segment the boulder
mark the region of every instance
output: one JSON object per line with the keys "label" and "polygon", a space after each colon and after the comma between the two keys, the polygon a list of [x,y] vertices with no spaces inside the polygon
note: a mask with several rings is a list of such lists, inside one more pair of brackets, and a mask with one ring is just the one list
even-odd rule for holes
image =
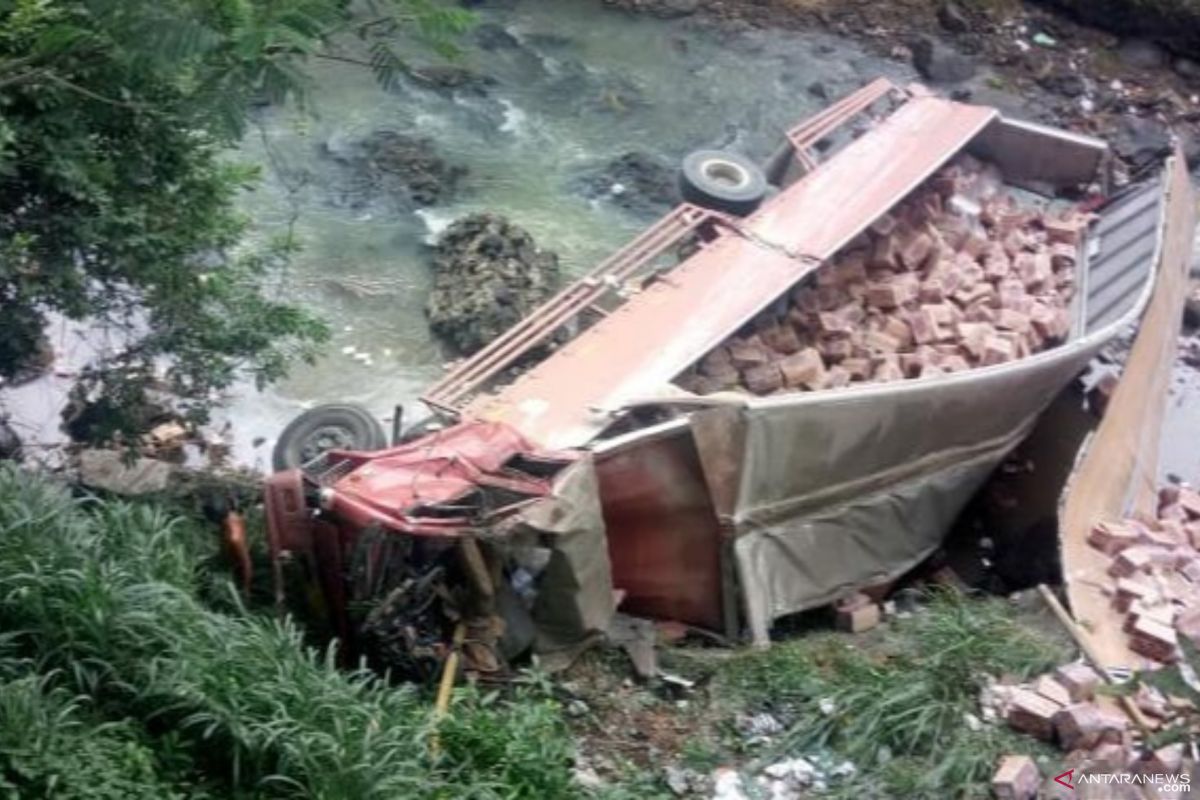
{"label": "boulder", "polygon": [[460,90],[482,95],[486,93],[487,89],[495,84],[496,80],[490,76],[464,67],[449,65],[431,65],[413,69],[409,74],[416,83],[426,88],[444,92],[450,92]]}
{"label": "boulder", "polygon": [[937,18],[942,28],[951,33],[966,33],[971,27],[970,21],[964,10],[954,0],[947,0],[938,7]]}
{"label": "boulder", "polygon": [[501,216],[488,213],[475,213],[456,221],[439,237],[433,258],[434,276],[433,287],[426,306],[427,317],[433,332],[461,353],[469,355],[513,325],[551,295],[558,281],[558,261],[555,254],[538,249],[529,233]]}
{"label": "boulder", "polygon": [[1176,73],[1188,81],[1194,83],[1200,82],[1200,63],[1192,59],[1184,57],[1180,57],[1173,60],[1172,67]]}
{"label": "boulder", "polygon": [[923,78],[937,84],[964,82],[975,76],[976,70],[976,63],[969,57],[927,38],[919,37],[910,44],[913,66]]}
{"label": "boulder", "polygon": [[86,487],[127,496],[136,496],[164,491],[168,485],[175,467],[165,462],[143,457],[128,459],[128,453],[120,450],[94,449],[82,451],[79,456],[79,480]]}
{"label": "boulder", "polygon": [[1120,60],[1126,65],[1138,69],[1159,69],[1167,65],[1169,57],[1166,51],[1156,43],[1146,39],[1134,38],[1123,41],[1119,47],[1117,53]]}
{"label": "boulder", "polygon": [[659,0],[652,5],[651,12],[654,16],[665,19],[674,19],[692,15],[700,9],[700,0]]}
{"label": "boulder", "polygon": [[676,169],[661,159],[641,151],[629,151],[611,160],[580,178],[578,182],[582,193],[589,198],[607,201],[627,210],[645,215],[660,214],[680,202]]}
{"label": "boulder", "polygon": [[1111,141],[1117,155],[1135,169],[1139,169],[1164,158],[1170,153],[1171,142],[1168,128],[1156,119],[1131,116],[1125,116],[1118,125]]}
{"label": "boulder", "polygon": [[501,25],[489,22],[476,25],[473,31],[473,37],[476,43],[484,50],[491,51],[520,48],[520,41],[508,29]]}
{"label": "boulder", "polygon": [[1070,98],[1079,97],[1087,92],[1087,83],[1081,75],[1063,66],[1058,66],[1045,75],[1037,78],[1038,84],[1048,91]]}
{"label": "boulder", "polygon": [[334,139],[324,144],[324,153],[344,167],[345,181],[336,188],[338,204],[358,208],[382,196],[405,207],[433,205],[453,194],[467,169],[450,164],[440,157],[432,140],[385,129],[377,131],[358,141],[346,143]]}
{"label": "boulder", "polygon": [[15,430],[7,420],[0,418],[0,461],[7,460],[20,460],[22,456],[22,442]]}

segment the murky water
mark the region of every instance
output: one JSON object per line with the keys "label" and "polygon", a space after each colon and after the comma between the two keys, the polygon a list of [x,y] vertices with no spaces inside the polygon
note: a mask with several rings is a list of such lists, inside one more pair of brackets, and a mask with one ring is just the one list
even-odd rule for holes
{"label": "murky water", "polygon": [[[384,92],[361,67],[327,62],[313,64],[315,82],[308,112],[271,109],[262,111],[239,156],[268,166],[263,186],[244,200],[260,238],[282,235],[292,219],[303,248],[288,271],[287,296],[319,310],[335,332],[325,357],[262,394],[247,388],[232,398],[225,413],[236,422],[236,452],[242,461],[265,463],[274,434],[303,406],[342,399],[362,403],[383,416],[401,402],[409,419],[421,413],[416,396],[439,375],[445,356],[427,330],[422,308],[430,281],[426,243],[430,235],[465,212],[487,209],[500,211],[531,231],[541,246],[557,251],[567,274],[578,274],[631,237],[652,219],[581,195],[578,176],[630,150],[641,150],[674,163],[691,149],[719,144],[762,158],[779,143],[783,130],[824,103],[807,89],[818,80],[836,97],[878,74],[908,78],[901,65],[871,57],[854,46],[829,37],[768,32],[723,33],[688,20],[670,22],[615,13],[590,0],[526,1],[479,13],[480,26],[468,41],[463,63],[495,79],[483,92],[469,87],[446,93],[410,85]],[[451,201],[413,212],[382,199],[354,208],[334,190],[345,169],[328,155],[380,129],[434,138],[439,155],[469,172]],[[328,283],[332,276],[386,290],[382,296],[356,296]]]}
{"label": "murky water", "polygon": [[[694,148],[722,145],[761,159],[774,148],[786,128],[826,103],[808,89],[817,82],[834,98],[881,74],[905,81],[913,77],[905,65],[869,55],[851,43],[818,33],[721,30],[694,20],[666,21],[611,12],[594,0],[519,0],[479,11],[479,26],[466,40],[462,65],[491,78],[491,85],[439,91],[407,83],[385,92],[364,67],[332,62],[312,63],[313,83],[307,109],[258,109],[251,131],[234,157],[263,165],[264,182],[242,200],[258,242],[293,231],[302,246],[283,277],[282,296],[315,309],[329,321],[335,336],[316,365],[297,365],[288,379],[260,393],[248,384],[232,392],[218,418],[234,421],[235,455],[243,463],[266,467],[276,433],[301,409],[322,402],[355,401],[386,417],[400,403],[410,421],[424,413],[416,397],[440,375],[446,356],[430,335],[422,312],[430,281],[427,241],[446,224],[471,210],[497,210],[531,231],[541,245],[559,253],[566,275],[578,274],[634,235],[655,216],[583,196],[578,178],[626,152],[642,151],[672,164]],[[383,196],[347,198],[348,172],[336,157],[378,130],[432,138],[439,156],[468,170],[455,196],[432,207],[413,209]],[[97,336],[72,326],[53,331],[61,377],[47,376],[8,397],[28,442],[55,440],[59,401],[72,371],[93,353]],[[1173,389],[1167,442],[1190,440],[1193,388],[1184,376]],[[1022,101],[989,89],[985,74],[973,82],[976,100],[1020,117]],[[1164,446],[1164,469],[1188,476],[1200,473],[1194,449]]]}

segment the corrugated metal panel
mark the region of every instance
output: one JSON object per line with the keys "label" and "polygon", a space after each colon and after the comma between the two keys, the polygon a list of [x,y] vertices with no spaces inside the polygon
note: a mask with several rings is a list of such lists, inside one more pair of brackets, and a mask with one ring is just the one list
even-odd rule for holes
{"label": "corrugated metal panel", "polygon": [[1151,268],[1157,244],[1162,212],[1162,192],[1160,182],[1155,180],[1131,192],[1103,211],[1090,236],[1087,276],[1086,332],[1094,331],[1121,317],[1132,307],[1143,290]]}

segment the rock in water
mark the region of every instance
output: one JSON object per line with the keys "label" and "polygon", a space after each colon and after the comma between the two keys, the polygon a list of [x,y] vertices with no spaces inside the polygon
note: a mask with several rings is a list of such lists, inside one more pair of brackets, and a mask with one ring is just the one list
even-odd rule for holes
{"label": "rock in water", "polygon": [[698,11],[700,6],[699,0],[660,0],[652,7],[652,13],[656,16],[666,19],[673,19],[692,15]]}
{"label": "rock in water", "polygon": [[456,221],[439,237],[434,256],[434,285],[426,306],[426,313],[433,332],[465,355],[473,352],[506,330],[550,296],[558,282],[558,261],[556,255],[538,249],[529,233],[501,216],[488,213],[475,213]]}
{"label": "rock in water", "polygon": [[435,145],[430,139],[410,136],[393,130],[379,130],[357,142],[346,144],[334,141],[325,144],[324,152],[347,169],[344,186],[334,187],[342,198],[340,203],[356,209],[381,196],[394,200],[402,207],[433,205],[452,194],[466,172],[465,168],[448,163],[437,154]]}
{"label": "rock in water", "polygon": [[22,456],[22,442],[15,430],[6,419],[0,418],[0,460],[20,460]]}
{"label": "rock in water", "polygon": [[660,214],[680,202],[677,170],[664,161],[644,152],[630,151],[608,162],[579,180],[580,189],[586,197],[609,201],[626,210],[645,215]]}

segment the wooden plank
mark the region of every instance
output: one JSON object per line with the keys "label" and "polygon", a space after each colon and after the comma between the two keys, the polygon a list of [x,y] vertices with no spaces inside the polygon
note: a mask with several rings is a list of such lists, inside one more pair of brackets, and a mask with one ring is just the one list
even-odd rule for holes
{"label": "wooden plank", "polygon": [[1139,668],[1151,663],[1129,650],[1121,628],[1124,616],[1115,611],[1101,589],[1108,585],[1108,558],[1087,544],[1088,533],[1097,521],[1140,513],[1154,514],[1157,494],[1157,470],[1161,428],[1164,417],[1191,256],[1195,223],[1195,201],[1182,155],[1178,150],[1168,164],[1168,196],[1166,201],[1164,236],[1154,290],[1120,379],[1104,417],[1086,445],[1060,503],[1059,530],[1064,576],[1072,613],[1087,637],[1089,649],[1103,666]]}

